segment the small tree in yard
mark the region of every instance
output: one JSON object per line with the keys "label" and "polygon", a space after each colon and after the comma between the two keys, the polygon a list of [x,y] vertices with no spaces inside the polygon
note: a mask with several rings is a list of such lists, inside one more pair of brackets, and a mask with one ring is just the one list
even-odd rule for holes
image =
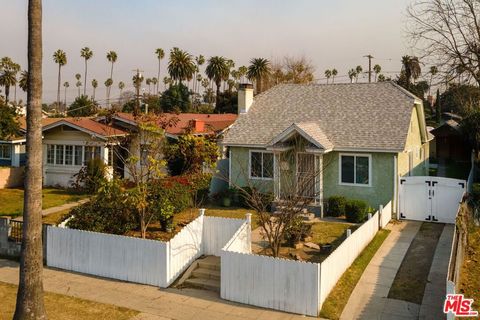
{"label": "small tree in yard", "polygon": [[[279,166],[288,165],[292,171],[295,163],[298,159],[301,170],[298,175],[281,173],[282,174],[280,199],[277,203],[277,208],[275,212],[271,212],[271,206],[274,199],[273,194],[262,192],[265,188],[264,181],[260,180],[253,182],[248,177],[259,173],[254,171],[261,170],[263,176],[274,177],[273,154],[271,159],[271,165],[268,164],[270,160],[266,163],[264,158],[260,170],[254,162],[251,166],[252,171],[250,174],[244,170],[240,173],[247,182],[247,186],[242,186],[236,185],[235,181],[230,181],[231,185],[238,189],[242,198],[247,205],[257,213],[259,225],[262,231],[264,239],[268,242],[272,255],[275,257],[279,256],[282,243],[286,240],[287,236],[291,237],[292,230],[297,230],[303,233],[303,228],[298,228],[298,223],[302,215],[307,209],[312,200],[318,197],[320,191],[315,187],[315,183],[329,163],[324,162],[322,167],[315,165],[316,157],[307,156],[299,156],[297,159],[297,153],[305,151],[305,143],[302,138],[296,137],[289,142],[290,150],[280,154],[277,163]],[[285,170],[278,169],[276,175]]]}

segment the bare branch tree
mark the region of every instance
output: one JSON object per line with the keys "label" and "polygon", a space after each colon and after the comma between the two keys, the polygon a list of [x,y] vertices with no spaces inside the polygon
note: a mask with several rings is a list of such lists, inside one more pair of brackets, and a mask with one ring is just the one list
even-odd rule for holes
{"label": "bare branch tree", "polygon": [[480,85],[480,0],[417,0],[406,9],[410,22],[408,31],[416,47],[422,51],[423,58],[429,59],[435,65],[439,66],[441,71],[451,76],[458,76],[459,69],[466,77],[466,82],[472,79]]}

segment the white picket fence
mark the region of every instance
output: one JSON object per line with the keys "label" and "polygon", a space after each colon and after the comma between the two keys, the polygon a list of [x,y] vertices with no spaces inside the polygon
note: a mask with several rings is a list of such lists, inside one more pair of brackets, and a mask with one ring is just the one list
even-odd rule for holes
{"label": "white picket fence", "polygon": [[193,261],[202,255],[207,254],[220,255],[221,250],[241,226],[245,224],[245,220],[204,216],[202,211],[200,216],[186,226],[168,242],[150,240],[63,228],[48,226],[47,231],[47,265],[53,267],[99,276],[121,280],[164,287],[171,285],[179,275],[185,271]]}
{"label": "white picket fence", "polygon": [[363,250],[372,240],[376,234],[380,225],[385,226],[391,220],[391,201],[382,210],[382,215],[377,211],[372,217],[356,230],[320,264],[288,260],[251,254],[250,241],[246,232],[241,227],[238,231],[222,250],[221,259],[221,298],[228,300],[262,307],[313,316],[318,316],[323,303],[339,279]]}
{"label": "white picket fence", "polygon": [[392,217],[392,201],[390,201],[384,206],[380,206],[379,213],[380,211],[380,217],[379,215],[380,223],[380,227],[383,228],[389,223]]}

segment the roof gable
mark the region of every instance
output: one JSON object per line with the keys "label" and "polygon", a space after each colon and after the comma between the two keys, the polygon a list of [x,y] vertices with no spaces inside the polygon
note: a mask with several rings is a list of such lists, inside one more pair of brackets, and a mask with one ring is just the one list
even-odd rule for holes
{"label": "roof gable", "polygon": [[267,145],[269,147],[273,146],[278,143],[284,142],[297,133],[313,145],[318,148],[326,151],[332,149],[333,145],[326,135],[323,132],[319,126],[314,122],[303,122],[299,123],[294,123],[270,141]]}

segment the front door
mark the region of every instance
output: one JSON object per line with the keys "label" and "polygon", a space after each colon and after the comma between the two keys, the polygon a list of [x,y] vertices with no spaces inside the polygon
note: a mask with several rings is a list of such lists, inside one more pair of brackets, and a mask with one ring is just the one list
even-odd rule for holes
{"label": "front door", "polygon": [[315,168],[315,155],[307,153],[297,153],[297,175],[296,173],[297,181],[297,193],[301,196],[313,200],[315,199],[315,185],[316,181]]}

